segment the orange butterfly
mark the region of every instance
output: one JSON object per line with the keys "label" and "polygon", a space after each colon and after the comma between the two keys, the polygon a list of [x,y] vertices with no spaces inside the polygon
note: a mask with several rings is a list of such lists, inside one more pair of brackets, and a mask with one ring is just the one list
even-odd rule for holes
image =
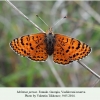
{"label": "orange butterfly", "polygon": [[31,60],[40,61],[44,61],[48,58],[48,54],[49,56],[53,55],[53,61],[56,63],[65,65],[66,64],[70,64],[68,63],[72,62],[76,60],[79,60],[86,56],[91,52],[91,48],[86,44],[81,42],[81,41],[75,39],[64,35],[59,34],[55,34],[52,32],[52,28],[51,28],[45,33],[40,33],[34,34],[23,36],[19,38],[17,38],[11,41],[10,45],[14,51],[23,56],[25,56],[31,59]]}

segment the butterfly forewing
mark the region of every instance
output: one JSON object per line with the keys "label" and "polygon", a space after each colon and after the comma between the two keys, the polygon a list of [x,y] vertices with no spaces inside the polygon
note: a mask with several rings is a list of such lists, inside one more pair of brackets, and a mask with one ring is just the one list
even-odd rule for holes
{"label": "butterfly forewing", "polygon": [[26,56],[31,59],[37,61],[43,61],[47,59],[48,55],[46,51],[46,45],[44,41],[45,39],[46,34],[44,33],[36,33],[38,34],[34,34],[23,36],[19,38],[17,38],[12,41],[11,41],[10,45],[14,51],[23,56]]}

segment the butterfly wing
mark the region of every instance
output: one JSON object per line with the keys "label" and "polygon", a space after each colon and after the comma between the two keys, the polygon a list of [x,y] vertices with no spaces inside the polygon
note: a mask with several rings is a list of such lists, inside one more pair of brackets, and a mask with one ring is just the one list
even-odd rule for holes
{"label": "butterfly wing", "polygon": [[23,36],[19,38],[17,38],[12,41],[11,41],[10,45],[14,51],[23,56],[25,56],[33,60],[38,61],[43,61],[47,59],[48,55],[46,51],[46,45],[44,41],[45,39],[46,34],[44,33],[36,33],[38,34],[34,34]]}
{"label": "butterfly wing", "polygon": [[83,43],[80,41],[70,37],[58,34],[55,34],[55,41],[56,41],[54,46],[54,50],[53,57],[54,62],[61,64],[67,64],[73,61],[81,59],[86,56],[90,53],[91,49],[87,44]]}

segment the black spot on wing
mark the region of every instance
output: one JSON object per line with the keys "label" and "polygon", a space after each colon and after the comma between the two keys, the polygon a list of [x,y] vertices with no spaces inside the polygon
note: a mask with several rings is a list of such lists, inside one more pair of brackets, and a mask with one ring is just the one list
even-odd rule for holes
{"label": "black spot on wing", "polygon": [[72,49],[74,49],[74,46],[72,46]]}
{"label": "black spot on wing", "polygon": [[32,47],[29,48],[32,50],[34,50],[34,48]]}
{"label": "black spot on wing", "polygon": [[70,50],[66,50],[66,53],[70,52],[68,51]]}
{"label": "black spot on wing", "polygon": [[78,44],[79,45],[75,48],[78,50],[79,49],[81,44],[80,41],[77,40]]}
{"label": "black spot on wing", "polygon": [[22,36],[21,38],[20,41],[21,39],[21,44],[24,45],[23,38]]}

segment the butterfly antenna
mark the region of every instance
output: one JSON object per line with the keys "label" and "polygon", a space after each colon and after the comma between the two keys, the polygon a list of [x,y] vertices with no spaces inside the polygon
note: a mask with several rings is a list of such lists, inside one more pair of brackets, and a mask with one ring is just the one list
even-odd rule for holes
{"label": "butterfly antenna", "polygon": [[45,25],[49,27],[45,22],[40,16],[36,15]]}
{"label": "butterfly antenna", "polygon": [[69,16],[67,16],[63,17],[72,21],[77,22],[77,19],[76,18],[72,18]]}
{"label": "butterfly antenna", "polygon": [[65,18],[67,18],[67,16],[66,16],[62,18],[55,23],[51,28],[55,27],[59,22]]}

